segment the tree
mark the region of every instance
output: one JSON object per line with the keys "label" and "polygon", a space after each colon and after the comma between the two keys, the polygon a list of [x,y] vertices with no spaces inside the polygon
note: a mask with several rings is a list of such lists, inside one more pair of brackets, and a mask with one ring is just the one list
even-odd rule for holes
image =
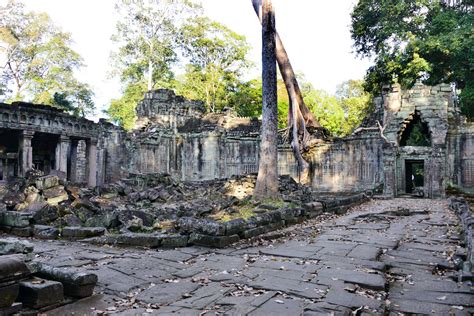
{"label": "tree", "polygon": [[191,20],[183,26],[180,33],[182,49],[185,57],[189,59],[189,63],[186,67],[186,71],[182,81],[178,84],[177,92],[189,98],[204,101],[209,112],[216,112],[229,104],[231,95],[238,92],[238,87],[243,72],[249,67],[250,63],[246,58],[250,47],[243,36],[238,34],[221,24],[202,16]]}
{"label": "tree", "polygon": [[277,148],[278,142],[277,117],[277,86],[276,65],[275,44],[276,34],[274,13],[271,0],[263,0],[262,11],[262,85],[263,96],[262,117],[262,126],[260,148],[260,156],[258,176],[255,188],[253,193],[253,197],[259,199],[266,199],[264,198],[276,199],[280,198],[278,182],[278,165],[277,158],[278,152]]}
{"label": "tree", "polygon": [[230,107],[234,109],[240,117],[251,117],[255,118],[260,116],[262,113],[262,83],[261,79],[254,79],[244,82],[240,82],[237,86],[233,94],[231,94],[228,103]]}
{"label": "tree", "polygon": [[136,83],[130,83],[125,87],[123,95],[118,99],[112,99],[107,113],[115,123],[117,123],[125,129],[129,130],[133,129],[136,119],[136,106],[139,100],[143,99],[144,94],[146,91],[146,84],[142,82]]}
{"label": "tree", "polygon": [[336,97],[329,94],[326,91],[311,89],[304,95],[304,100],[307,105],[323,127],[329,131],[331,135],[342,137],[346,134],[346,122],[344,110],[341,105],[341,103]]}
{"label": "tree", "polygon": [[[88,85],[80,82],[74,77],[74,71],[84,65],[78,53],[71,49],[72,40],[70,34],[62,31],[54,25],[48,15],[44,13],[38,14],[31,12],[25,12],[24,5],[14,0],[10,0],[0,11],[0,53],[6,63],[2,66],[1,83],[5,90],[12,90],[4,93],[9,100],[22,100],[55,105],[78,115],[84,115],[92,111],[94,107],[92,100],[93,93]],[[55,94],[59,94],[68,101],[68,106],[64,107],[64,102],[55,103]]]}
{"label": "tree", "polygon": [[149,1],[121,1],[117,0],[115,8],[120,17],[116,27],[116,32],[111,38],[118,46],[118,50],[110,55],[114,68],[111,75],[118,76],[123,84],[122,90],[123,94],[121,98],[112,100],[107,112],[112,120],[122,125],[127,129],[132,129],[136,118],[135,109],[138,102],[142,99],[146,91],[158,88],[173,88],[175,83],[175,76],[172,69],[178,62],[178,39],[180,30],[185,20],[201,13],[201,7],[188,0],[165,0],[157,2]]}
{"label": "tree", "polygon": [[[300,181],[304,183],[309,182],[309,164],[304,159],[301,153],[305,148],[309,140],[308,129],[313,130],[321,129],[321,125],[317,121],[311,112],[305,104],[299,87],[297,79],[290,62],[289,57],[277,32],[276,34],[276,57],[283,80],[286,86],[289,97],[288,125],[291,129],[292,138],[291,145],[294,154],[297,160],[300,171]],[[254,10],[262,23],[262,0],[252,0]]]}
{"label": "tree", "polygon": [[366,77],[366,90],[376,93],[380,93],[382,85],[397,82],[406,88],[412,86],[417,79],[422,79],[424,83],[431,85],[443,82],[453,82],[464,91],[460,94],[462,107],[465,113],[469,114],[469,109],[474,107],[474,38],[471,33],[474,26],[473,2],[469,0],[461,1],[436,1],[428,0],[396,1],[359,0],[352,13],[352,26],[351,31],[356,51],[360,56],[375,58],[375,65],[369,68]]}
{"label": "tree", "polygon": [[[364,80],[348,80],[337,86],[336,97],[344,112],[345,120],[342,130],[342,135],[347,135],[354,131],[358,127],[359,127],[363,120],[371,110],[372,102],[372,95],[364,90]],[[320,123],[327,128],[322,122]]]}

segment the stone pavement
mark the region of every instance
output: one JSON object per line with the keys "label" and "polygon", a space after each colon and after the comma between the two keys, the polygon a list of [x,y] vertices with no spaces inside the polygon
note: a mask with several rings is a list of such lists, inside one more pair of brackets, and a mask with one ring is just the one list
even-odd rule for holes
{"label": "stone pavement", "polygon": [[132,248],[97,247],[76,242],[54,241],[34,241],[37,260],[60,266],[82,267],[99,275],[98,295],[49,312],[50,315],[116,314],[125,315],[167,314],[196,315],[352,315],[398,315],[411,313],[445,315],[468,315],[474,312],[474,292],[472,287],[455,282],[456,270],[451,258],[460,248],[458,235],[457,218],[447,207],[445,200],[409,199],[394,199],[368,202],[353,209],[344,216],[319,218],[272,234],[275,240],[245,241],[226,249],[214,249],[191,247],[168,250],[144,250]]}

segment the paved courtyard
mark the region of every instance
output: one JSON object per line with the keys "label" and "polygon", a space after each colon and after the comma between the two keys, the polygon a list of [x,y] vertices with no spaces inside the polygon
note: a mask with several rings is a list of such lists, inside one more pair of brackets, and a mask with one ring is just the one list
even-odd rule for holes
{"label": "paved courtyard", "polygon": [[409,199],[370,201],[339,217],[331,216],[314,220],[274,233],[266,240],[245,241],[226,249],[214,249],[190,247],[173,250],[144,250],[132,248],[99,247],[76,242],[54,241],[34,241],[36,259],[64,267],[78,267],[95,272],[99,277],[97,295],[47,313],[53,315],[113,314],[132,315],[160,314],[203,315],[352,315],[396,315],[412,313],[444,315],[468,315],[474,312],[474,292],[471,287],[455,282],[456,270],[451,258],[460,248],[456,216],[449,209],[445,200]]}

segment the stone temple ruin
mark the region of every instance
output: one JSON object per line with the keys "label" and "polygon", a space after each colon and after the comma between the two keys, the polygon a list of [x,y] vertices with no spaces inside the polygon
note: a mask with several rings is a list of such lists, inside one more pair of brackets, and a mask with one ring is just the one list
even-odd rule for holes
{"label": "stone temple ruin", "polygon": [[[0,179],[4,181],[25,174],[31,167],[47,174],[56,173],[73,183],[98,186],[114,182],[131,174],[166,173],[179,180],[197,181],[229,178],[233,176],[256,173],[258,168],[259,142],[259,121],[254,119],[236,117],[230,110],[220,114],[206,114],[202,103],[186,100],[168,90],[148,92],[138,106],[136,129],[130,133],[104,121],[97,123],[84,119],[73,117],[51,107],[18,102],[0,105]],[[375,100],[375,110],[354,133],[346,138],[322,142],[304,154],[311,163],[311,184],[313,189],[320,192],[376,192],[391,197],[414,193],[427,197],[444,197],[446,188],[451,185],[471,189],[474,185],[474,124],[463,121],[454,102],[450,85],[429,87],[417,84],[410,90],[402,92],[398,86],[387,88],[381,97]],[[279,148],[279,173],[298,179],[298,168],[289,145],[281,144]]]}
{"label": "stone temple ruin", "polygon": [[[249,197],[253,190],[259,162],[259,120],[238,117],[230,110],[206,114],[202,103],[187,100],[168,90],[150,91],[137,106],[137,121],[135,129],[129,132],[102,120],[97,123],[69,115],[52,107],[19,102],[0,105],[0,230],[10,235],[40,239],[73,239],[85,244],[136,246],[150,248],[174,248],[195,245],[222,248],[241,240],[260,236],[311,219],[324,222],[325,216],[344,213],[349,207],[359,204],[372,195],[385,199],[403,196],[443,198],[450,187],[471,190],[474,186],[474,124],[467,122],[460,114],[449,85],[429,87],[419,84],[404,92],[398,86],[386,87],[382,96],[374,100],[374,110],[353,134],[342,139],[320,140],[303,154],[310,163],[310,186],[298,183],[298,167],[290,147],[280,138],[278,163],[282,201],[277,203],[251,201]],[[86,267],[82,270],[63,268],[48,263],[52,258],[32,259],[32,243],[14,238],[1,238],[0,245],[0,315],[10,315],[20,311],[33,314],[76,302],[80,299],[93,295],[96,284],[103,289],[108,286]],[[460,218],[465,234],[466,254],[457,253],[464,271],[460,279],[471,277],[474,270],[474,251],[472,229],[473,216],[465,200],[451,199],[451,207]],[[380,211],[379,218],[398,216],[420,216],[419,221],[430,220],[429,210],[397,209]],[[367,250],[377,267],[381,249],[359,243],[374,238],[354,236],[357,246]],[[348,227],[367,227],[373,213],[351,218],[355,225],[340,221]],[[361,281],[352,276],[363,273],[355,270],[345,276],[360,286]],[[338,232],[364,234],[365,230],[343,228]],[[375,277],[381,278],[380,274],[363,275],[362,285]],[[391,251],[397,252],[398,242],[386,239]],[[161,287],[151,287],[139,295],[146,302],[147,291],[158,291]],[[387,289],[387,284],[383,279],[376,289]],[[334,263],[334,257],[325,258],[322,251],[320,259]],[[438,222],[445,221],[445,217],[433,213]],[[371,236],[381,232],[369,226]],[[388,227],[389,220],[374,227]],[[322,268],[331,273],[345,270]],[[339,243],[330,237],[323,243]],[[401,227],[395,222],[394,229]]]}

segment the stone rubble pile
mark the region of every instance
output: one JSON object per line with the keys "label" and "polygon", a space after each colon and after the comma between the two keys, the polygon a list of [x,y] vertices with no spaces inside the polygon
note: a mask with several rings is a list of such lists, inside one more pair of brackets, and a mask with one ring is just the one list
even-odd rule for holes
{"label": "stone rubble pile", "polygon": [[102,187],[90,188],[78,187],[65,182],[55,175],[30,174],[15,185],[10,185],[10,190],[0,192],[0,229],[7,233],[19,236],[46,239],[68,238],[82,240],[86,239],[92,242],[107,243],[153,247],[174,247],[195,244],[223,247],[240,239],[253,237],[316,216],[324,211],[344,211],[350,206],[365,200],[365,194],[352,194],[346,197],[325,196],[322,200],[310,187],[299,184],[290,177],[279,177],[282,201],[257,202],[250,199],[255,186],[256,176],[252,175],[234,177],[230,179],[199,182],[181,182],[174,179],[168,174],[156,174],[132,174],[127,178]]}
{"label": "stone rubble pile", "polygon": [[465,280],[469,280],[474,283],[474,215],[473,211],[470,207],[468,202],[462,197],[449,197],[449,207],[456,213],[459,218],[461,223],[464,240],[465,245],[466,253],[458,254],[462,260],[461,274],[460,278],[464,281]]}

